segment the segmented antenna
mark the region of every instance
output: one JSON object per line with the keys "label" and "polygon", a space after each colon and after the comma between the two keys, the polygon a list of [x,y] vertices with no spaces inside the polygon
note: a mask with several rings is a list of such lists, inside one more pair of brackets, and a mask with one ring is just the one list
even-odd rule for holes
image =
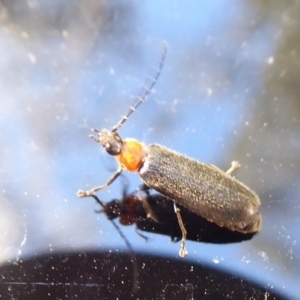
{"label": "segmented antenna", "polygon": [[122,117],[120,121],[112,128],[111,132],[116,132],[126,121],[129,117],[137,108],[140,104],[144,102],[146,98],[151,91],[155,85],[161,73],[166,55],[168,46],[167,42],[163,42],[163,49],[160,60],[159,65],[159,66],[155,75],[153,78],[150,77],[152,81],[149,87],[145,87],[145,92],[141,95],[143,96],[139,96],[135,103],[131,106],[130,106],[129,110],[126,115]]}

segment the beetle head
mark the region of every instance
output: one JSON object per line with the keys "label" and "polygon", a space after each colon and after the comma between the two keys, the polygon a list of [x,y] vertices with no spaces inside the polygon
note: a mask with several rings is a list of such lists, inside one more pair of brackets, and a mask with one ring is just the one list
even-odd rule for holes
{"label": "beetle head", "polygon": [[104,129],[100,132],[98,132],[99,142],[104,148],[107,152],[109,154],[115,156],[120,154],[122,150],[123,141],[122,140],[118,134],[118,133],[110,131],[106,129]]}

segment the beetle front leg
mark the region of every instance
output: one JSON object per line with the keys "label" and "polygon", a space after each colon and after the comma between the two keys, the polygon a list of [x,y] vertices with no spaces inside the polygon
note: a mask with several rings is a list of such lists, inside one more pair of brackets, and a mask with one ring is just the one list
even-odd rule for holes
{"label": "beetle front leg", "polygon": [[92,189],[88,191],[78,190],[77,195],[77,196],[81,198],[83,197],[87,197],[92,195],[96,192],[103,189],[107,188],[121,173],[122,172],[122,168],[119,168],[109,179],[105,184],[101,186],[95,187]]}

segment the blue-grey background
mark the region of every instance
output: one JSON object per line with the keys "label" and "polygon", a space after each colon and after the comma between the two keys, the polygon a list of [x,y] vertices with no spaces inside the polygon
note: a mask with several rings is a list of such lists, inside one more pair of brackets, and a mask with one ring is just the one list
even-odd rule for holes
{"label": "blue-grey background", "polygon": [[[76,191],[104,183],[116,167],[114,160],[89,138],[90,128],[111,128],[127,110],[139,92],[151,67],[157,65],[161,47],[161,40],[168,41],[169,48],[163,71],[154,92],[122,128],[120,132],[122,137],[134,137],[145,143],[159,143],[204,162],[213,163],[226,171],[232,160],[238,160],[243,166],[235,175],[259,194],[262,203],[263,227],[261,232],[250,241],[228,245],[216,245],[188,242],[189,260],[213,265],[256,280],[267,287],[276,289],[294,299],[300,299],[299,285],[300,275],[300,179],[300,1],[152,1],[92,0],[48,1],[44,0],[8,1],[0,2],[0,258],[2,263],[24,256],[37,255],[47,252],[74,251],[85,249],[108,249],[112,251],[127,251],[124,242],[104,216],[94,214],[94,209],[99,209],[93,199],[77,199]],[[151,234],[147,243],[139,237],[132,226],[122,229],[136,251],[178,257],[179,244],[173,244],[168,237]],[[98,194],[104,202],[121,196],[122,182],[117,180],[110,188]],[[141,183],[138,175],[128,175],[131,191]]]}

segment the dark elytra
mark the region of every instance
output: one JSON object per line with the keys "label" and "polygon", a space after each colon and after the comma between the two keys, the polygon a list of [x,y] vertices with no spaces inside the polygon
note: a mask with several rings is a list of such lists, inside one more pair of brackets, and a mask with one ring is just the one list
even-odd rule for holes
{"label": "dark elytra", "polygon": [[159,145],[150,145],[146,147],[146,155],[143,166],[139,171],[140,176],[147,186],[154,189],[169,198],[207,219],[208,220],[232,230],[244,233],[250,233],[259,231],[261,224],[261,216],[257,211],[260,204],[259,199],[256,194],[243,184],[233,177],[214,166],[201,163],[176,152]]}

